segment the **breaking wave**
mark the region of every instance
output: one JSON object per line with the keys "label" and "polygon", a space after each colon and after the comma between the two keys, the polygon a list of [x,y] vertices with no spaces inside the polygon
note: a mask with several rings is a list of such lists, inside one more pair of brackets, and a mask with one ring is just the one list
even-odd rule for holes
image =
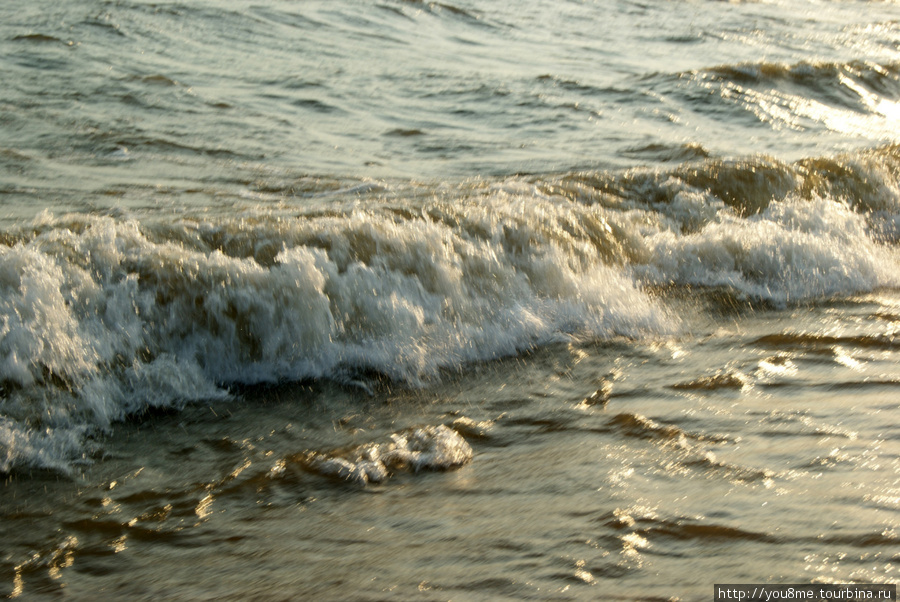
{"label": "breaking wave", "polygon": [[0,471],[22,466],[64,467],[89,454],[83,441],[117,421],[149,410],[229,398],[232,385],[325,378],[362,384],[371,375],[418,387],[473,362],[488,361],[557,342],[667,336],[685,327],[668,305],[668,293],[700,289],[779,306],[897,286],[900,150],[889,147],[851,156],[811,159],[789,164],[762,157],[734,161],[710,160],[665,170],[636,170],[465,181],[451,192],[439,184],[427,195],[383,182],[352,203],[257,205],[232,215],[184,214],[177,217],[42,213],[33,223],[3,231],[0,260]]}

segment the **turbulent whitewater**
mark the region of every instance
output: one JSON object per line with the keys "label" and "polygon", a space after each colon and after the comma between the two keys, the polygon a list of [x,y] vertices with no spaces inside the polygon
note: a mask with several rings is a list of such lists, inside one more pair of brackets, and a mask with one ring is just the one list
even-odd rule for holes
{"label": "turbulent whitewater", "polygon": [[407,188],[381,186],[356,195],[351,208],[330,208],[327,203],[262,205],[214,218],[185,213],[174,219],[42,213],[29,225],[10,228],[2,252],[2,367],[6,469],[19,463],[65,467],[65,452],[81,454],[73,439],[154,407],[178,407],[189,401],[229,398],[229,385],[325,378],[365,385],[358,375],[376,373],[403,384],[421,386],[444,370],[461,371],[473,362],[495,359],[555,342],[670,336],[684,327],[664,299],[703,289],[737,302],[762,302],[779,306],[897,286],[898,151],[891,146],[871,153],[788,165],[764,158],[731,162],[707,160],[674,170],[636,170],[464,182],[460,189],[421,199]]}

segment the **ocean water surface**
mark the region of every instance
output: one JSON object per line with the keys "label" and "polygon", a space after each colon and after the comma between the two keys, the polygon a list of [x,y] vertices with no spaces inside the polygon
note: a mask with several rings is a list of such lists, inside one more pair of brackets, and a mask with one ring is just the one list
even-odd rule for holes
{"label": "ocean water surface", "polygon": [[37,1],[0,7],[0,595],[14,598],[421,600],[704,600],[717,583],[896,583],[900,558],[900,6],[894,1],[451,0]]}

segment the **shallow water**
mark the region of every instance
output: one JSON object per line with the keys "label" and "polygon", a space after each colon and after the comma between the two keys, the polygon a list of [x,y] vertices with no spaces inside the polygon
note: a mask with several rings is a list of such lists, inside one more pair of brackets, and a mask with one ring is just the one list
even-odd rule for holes
{"label": "shallow water", "polygon": [[898,564],[900,324],[900,129],[900,16],[895,2],[527,2],[511,7],[483,2],[187,3],[79,0],[0,9],[0,207],[0,593],[13,597],[236,599],[708,599],[714,583],[895,582]]}
{"label": "shallow water", "polygon": [[[714,581],[892,582],[897,567],[898,373],[894,332],[900,297],[884,292],[816,306],[725,316],[694,333],[655,343],[557,344],[520,357],[480,365],[425,390],[382,388],[370,395],[316,383],[247,390],[238,400],[216,405],[194,404],[181,411],[118,424],[103,442],[107,454],[74,480],[35,472],[10,476],[5,487],[3,531],[7,549],[24,562],[6,562],[18,591],[86,596],[94,592],[143,597],[298,597],[380,599],[387,597],[435,599],[584,599],[707,598]],[[462,434],[473,450],[472,460],[454,471],[398,470],[382,482],[365,484],[322,474],[309,462],[307,451],[354,459],[358,447],[389,442],[391,432],[444,423]]]}

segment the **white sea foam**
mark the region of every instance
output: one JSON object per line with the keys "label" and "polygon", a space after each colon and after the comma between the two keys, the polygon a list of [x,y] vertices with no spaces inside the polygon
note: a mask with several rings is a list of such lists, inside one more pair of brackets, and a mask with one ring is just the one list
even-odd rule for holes
{"label": "white sea foam", "polygon": [[[12,246],[0,246],[0,378],[6,389],[2,412],[23,432],[81,427],[88,433],[151,407],[173,407],[193,400],[226,398],[228,385],[328,377],[373,370],[415,387],[469,362],[494,359],[549,342],[671,332],[671,318],[618,267],[604,262],[604,250],[591,240],[585,226],[601,208],[583,208],[575,216],[568,201],[497,193],[488,204],[434,205],[431,214],[403,219],[380,209],[327,217],[252,216],[243,219],[158,224],[95,216],[43,216]],[[15,458],[42,463],[40,453],[16,452]]]}
{"label": "white sea foam", "polygon": [[84,454],[84,438],[87,427],[83,425],[54,429],[49,428],[35,429],[5,417],[0,417],[0,472],[7,472],[17,466],[32,466],[56,470],[65,473],[71,470],[73,460]]}
{"label": "white sea foam", "polygon": [[634,268],[647,282],[727,288],[745,297],[764,300],[783,306],[788,303],[900,285],[897,268],[900,258],[895,250],[876,241],[873,237],[865,215],[853,211],[846,203],[818,198],[810,200],[792,198],[772,205],[758,215],[743,219],[728,211],[720,211],[716,218],[694,233],[682,234],[676,229],[662,229],[649,237],[648,243],[652,248],[652,259],[645,265]]}
{"label": "white sea foam", "polygon": [[407,469],[416,472],[423,470],[445,470],[458,467],[470,462],[473,456],[473,450],[466,440],[456,431],[444,425],[420,427],[406,432],[392,434],[390,443],[373,443],[361,446],[344,454],[314,453],[308,460],[309,467],[320,473],[363,485],[370,483],[378,483],[388,478],[392,472]]}

